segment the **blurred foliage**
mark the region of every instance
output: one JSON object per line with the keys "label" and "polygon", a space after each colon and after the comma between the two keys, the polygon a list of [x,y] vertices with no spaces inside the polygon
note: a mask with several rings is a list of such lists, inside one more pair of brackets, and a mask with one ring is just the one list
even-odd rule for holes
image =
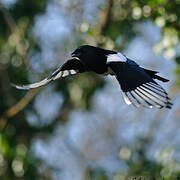
{"label": "blurred foliage", "polygon": [[[3,180],[29,179],[40,180],[40,179],[47,180],[53,179],[51,169],[46,166],[39,171],[39,167],[43,166],[43,162],[35,157],[30,150],[34,138],[48,135],[53,132],[57,125],[68,120],[70,112],[76,109],[90,110],[91,102],[93,96],[96,91],[104,86],[104,82],[99,76],[89,73],[70,79],[60,80],[55,83],[54,91],[62,94],[63,100],[61,108],[58,109],[58,115],[52,122],[45,126],[32,126],[27,120],[27,112],[31,110],[38,118],[38,114],[32,100],[37,94],[41,90],[30,93],[25,97],[26,92],[21,92],[12,88],[9,81],[27,83],[41,75],[44,77],[51,70],[46,68],[44,64],[40,65],[45,70],[43,74],[38,72],[31,66],[30,60],[32,53],[37,53],[41,52],[41,47],[33,32],[36,17],[46,12],[47,5],[51,1],[37,0],[18,0],[15,4],[10,7],[6,7],[0,2],[0,92],[1,96],[0,101],[0,125],[1,129],[0,138],[0,179]],[[179,86],[180,84],[180,56],[179,52],[180,44],[180,0],[133,0],[107,0],[105,6],[101,7],[99,19],[91,24],[82,19],[81,14],[78,9],[78,1],[65,10],[68,15],[70,10],[73,20],[73,10],[78,12],[79,20],[73,27],[71,36],[74,36],[76,48],[79,44],[86,43],[96,44],[107,48],[120,50],[125,49],[131,40],[139,34],[133,27],[137,22],[151,21],[161,28],[162,36],[161,40],[157,43],[154,49],[157,54],[162,54],[167,58],[174,59],[177,64],[176,72]],[[180,176],[180,170],[175,169],[177,161],[171,159],[167,164],[153,162],[145,158],[144,149],[149,142],[145,140],[139,140],[140,147],[133,149],[124,149],[120,151],[120,156],[127,164],[128,168],[127,172],[128,176],[120,173],[114,175],[114,180],[118,180],[128,178],[132,176],[159,177],[167,177],[166,180],[171,176],[176,177]],[[97,172],[93,171],[89,173],[92,179],[101,180],[105,180],[109,178],[105,173],[100,171]],[[21,103],[10,111],[7,110],[13,106],[21,99]],[[62,42],[71,48],[70,43]],[[27,103],[26,110],[22,111],[24,108]],[[38,63],[42,64],[40,58]],[[65,47],[64,51],[69,51]]]}

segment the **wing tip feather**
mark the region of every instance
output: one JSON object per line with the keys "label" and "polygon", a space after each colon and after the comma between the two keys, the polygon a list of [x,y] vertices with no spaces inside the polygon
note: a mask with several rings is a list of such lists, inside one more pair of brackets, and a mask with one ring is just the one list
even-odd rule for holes
{"label": "wing tip feather", "polygon": [[157,92],[157,95],[153,90],[148,89],[148,91],[145,90],[147,90],[145,86],[143,87],[146,89],[142,89],[138,87],[134,90],[125,92],[123,92],[123,97],[127,105],[128,103],[128,105],[132,104],[136,107],[141,107],[152,108],[150,109],[155,108],[161,109],[164,108],[171,109],[173,104],[170,101],[170,97],[169,99],[168,95],[164,89],[159,85],[158,85],[162,92],[160,93]]}
{"label": "wing tip feather", "polygon": [[10,83],[11,86],[17,89],[24,90],[28,90],[30,88],[26,87],[26,85],[19,85],[12,83]]}

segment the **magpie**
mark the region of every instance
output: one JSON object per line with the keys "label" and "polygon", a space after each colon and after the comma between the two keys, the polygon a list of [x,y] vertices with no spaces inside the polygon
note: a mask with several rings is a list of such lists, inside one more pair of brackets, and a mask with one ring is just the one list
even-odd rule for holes
{"label": "magpie", "polygon": [[22,89],[26,90],[36,88],[45,85],[50,82],[55,80],[69,76],[75,75],[79,73],[88,72],[94,72],[101,75],[110,75],[115,76],[119,83],[121,88],[122,95],[124,99],[126,104],[130,105],[131,104],[137,107],[158,108],[160,109],[164,107],[169,109],[172,107],[172,103],[171,103],[167,93],[154,79],[164,82],[170,81],[166,79],[157,75],[158,72],[147,69],[141,67],[134,61],[130,59],[123,54],[112,50],[108,50],[88,45],[83,45],[78,48],[71,54],[72,58],[68,60],[51,74],[46,78],[42,81],[31,84],[25,85],[12,85],[18,89]]}

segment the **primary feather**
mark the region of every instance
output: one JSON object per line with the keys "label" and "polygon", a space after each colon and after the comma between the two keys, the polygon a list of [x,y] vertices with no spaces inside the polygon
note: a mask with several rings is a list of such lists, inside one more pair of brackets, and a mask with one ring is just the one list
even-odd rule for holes
{"label": "primary feather", "polygon": [[57,69],[46,78],[43,80],[35,83],[24,85],[20,85],[12,84],[12,86],[18,89],[27,90],[37,88],[45,85],[52,81],[56,80],[60,78],[64,78],[65,77],[74,75],[83,70],[83,65],[79,60],[78,58],[73,58],[64,63],[62,66]]}

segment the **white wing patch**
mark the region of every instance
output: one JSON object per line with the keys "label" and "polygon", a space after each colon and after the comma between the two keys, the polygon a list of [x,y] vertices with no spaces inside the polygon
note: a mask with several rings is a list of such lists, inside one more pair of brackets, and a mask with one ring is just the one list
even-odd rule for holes
{"label": "white wing patch", "polygon": [[78,72],[74,70],[64,70],[66,71],[61,71],[53,77],[51,78],[54,80],[55,80],[62,77],[62,78],[73,75],[77,74]]}
{"label": "white wing patch", "polygon": [[127,60],[126,56],[119,52],[116,54],[111,54],[107,56],[107,64],[111,62],[126,62]]}

